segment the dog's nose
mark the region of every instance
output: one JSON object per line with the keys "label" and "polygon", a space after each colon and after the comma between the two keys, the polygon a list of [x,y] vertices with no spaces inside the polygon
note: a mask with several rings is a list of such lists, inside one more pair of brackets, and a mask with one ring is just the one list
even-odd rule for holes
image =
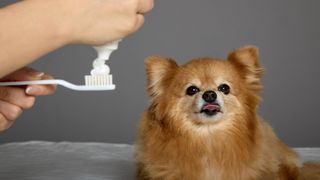
{"label": "dog's nose", "polygon": [[212,103],[216,100],[217,96],[217,94],[213,91],[208,91],[204,92],[204,93],[202,97],[204,101],[208,103]]}

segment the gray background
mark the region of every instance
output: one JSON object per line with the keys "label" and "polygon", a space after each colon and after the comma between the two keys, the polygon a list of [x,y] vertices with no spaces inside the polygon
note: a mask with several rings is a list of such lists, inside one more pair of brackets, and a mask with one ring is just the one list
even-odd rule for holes
{"label": "gray background", "polygon": [[[36,140],[67,141],[94,141],[120,143],[135,143],[140,113],[149,105],[145,90],[146,80],[143,60],[150,55],[163,55],[172,57],[177,59],[179,63],[183,63],[192,58],[202,56],[211,56],[225,58],[230,50],[248,44],[255,44],[260,48],[262,62],[266,69],[266,75],[264,80],[265,90],[263,96],[264,100],[260,110],[263,117],[270,122],[279,136],[287,143],[292,146],[320,146],[319,137],[320,120],[319,105],[320,99],[319,64],[320,40],[319,36],[320,28],[320,0],[271,0],[267,1],[245,0],[156,0],[156,5],[152,13],[147,15],[144,27],[137,33],[125,39],[120,43],[120,49],[113,54],[109,63],[117,87],[116,91],[104,92],[75,92],[60,87],[55,95],[39,98],[34,108],[25,112],[10,129],[0,134],[0,142]],[[42,58],[32,66],[41,70],[75,83],[83,84],[83,76],[90,71],[92,61],[95,57],[95,52],[91,47],[79,45],[71,45],[60,49]],[[1,0],[0,4],[4,5],[15,1]]]}

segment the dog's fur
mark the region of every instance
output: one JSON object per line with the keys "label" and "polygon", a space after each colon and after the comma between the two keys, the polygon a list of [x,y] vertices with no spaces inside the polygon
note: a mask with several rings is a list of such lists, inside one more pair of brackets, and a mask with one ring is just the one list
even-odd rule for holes
{"label": "dog's fur", "polygon": [[[287,180],[302,179],[301,164],[297,153],[284,144],[275,134],[270,126],[257,115],[257,111],[260,101],[260,93],[262,89],[261,79],[263,74],[263,69],[260,64],[258,50],[255,46],[248,46],[236,50],[230,53],[227,60],[204,58],[195,59],[184,65],[180,66],[172,59],[160,57],[151,57],[146,60],[146,64],[148,80],[148,92],[152,103],[142,116],[137,150],[138,174],[138,180],[265,180]],[[221,112],[209,116],[199,111],[204,103],[202,99],[203,93],[209,90],[216,92],[218,103],[221,107]],[[192,85],[199,87],[199,92],[191,96],[186,94],[186,89]],[[230,85],[230,94],[220,92],[218,86],[222,84]],[[320,177],[311,172],[306,172],[310,169],[315,169],[316,164],[310,164],[304,174],[316,178]]]}

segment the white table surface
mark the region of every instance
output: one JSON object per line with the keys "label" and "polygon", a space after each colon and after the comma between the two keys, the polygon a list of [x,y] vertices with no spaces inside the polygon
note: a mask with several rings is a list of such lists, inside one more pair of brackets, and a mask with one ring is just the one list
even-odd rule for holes
{"label": "white table surface", "polygon": [[[13,143],[4,144],[0,145],[0,180],[131,180],[135,177],[134,146],[130,145],[122,144],[94,143],[88,142],[83,143],[67,142],[54,142],[32,141],[31,142]],[[303,160],[320,160],[320,148],[295,148],[300,154]]]}

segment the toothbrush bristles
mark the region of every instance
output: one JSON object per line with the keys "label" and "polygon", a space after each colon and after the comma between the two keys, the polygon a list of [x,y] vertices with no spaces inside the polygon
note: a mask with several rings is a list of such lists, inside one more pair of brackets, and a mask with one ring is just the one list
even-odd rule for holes
{"label": "toothbrush bristles", "polygon": [[85,78],[85,85],[88,86],[102,86],[113,85],[112,79],[112,75],[86,75]]}

